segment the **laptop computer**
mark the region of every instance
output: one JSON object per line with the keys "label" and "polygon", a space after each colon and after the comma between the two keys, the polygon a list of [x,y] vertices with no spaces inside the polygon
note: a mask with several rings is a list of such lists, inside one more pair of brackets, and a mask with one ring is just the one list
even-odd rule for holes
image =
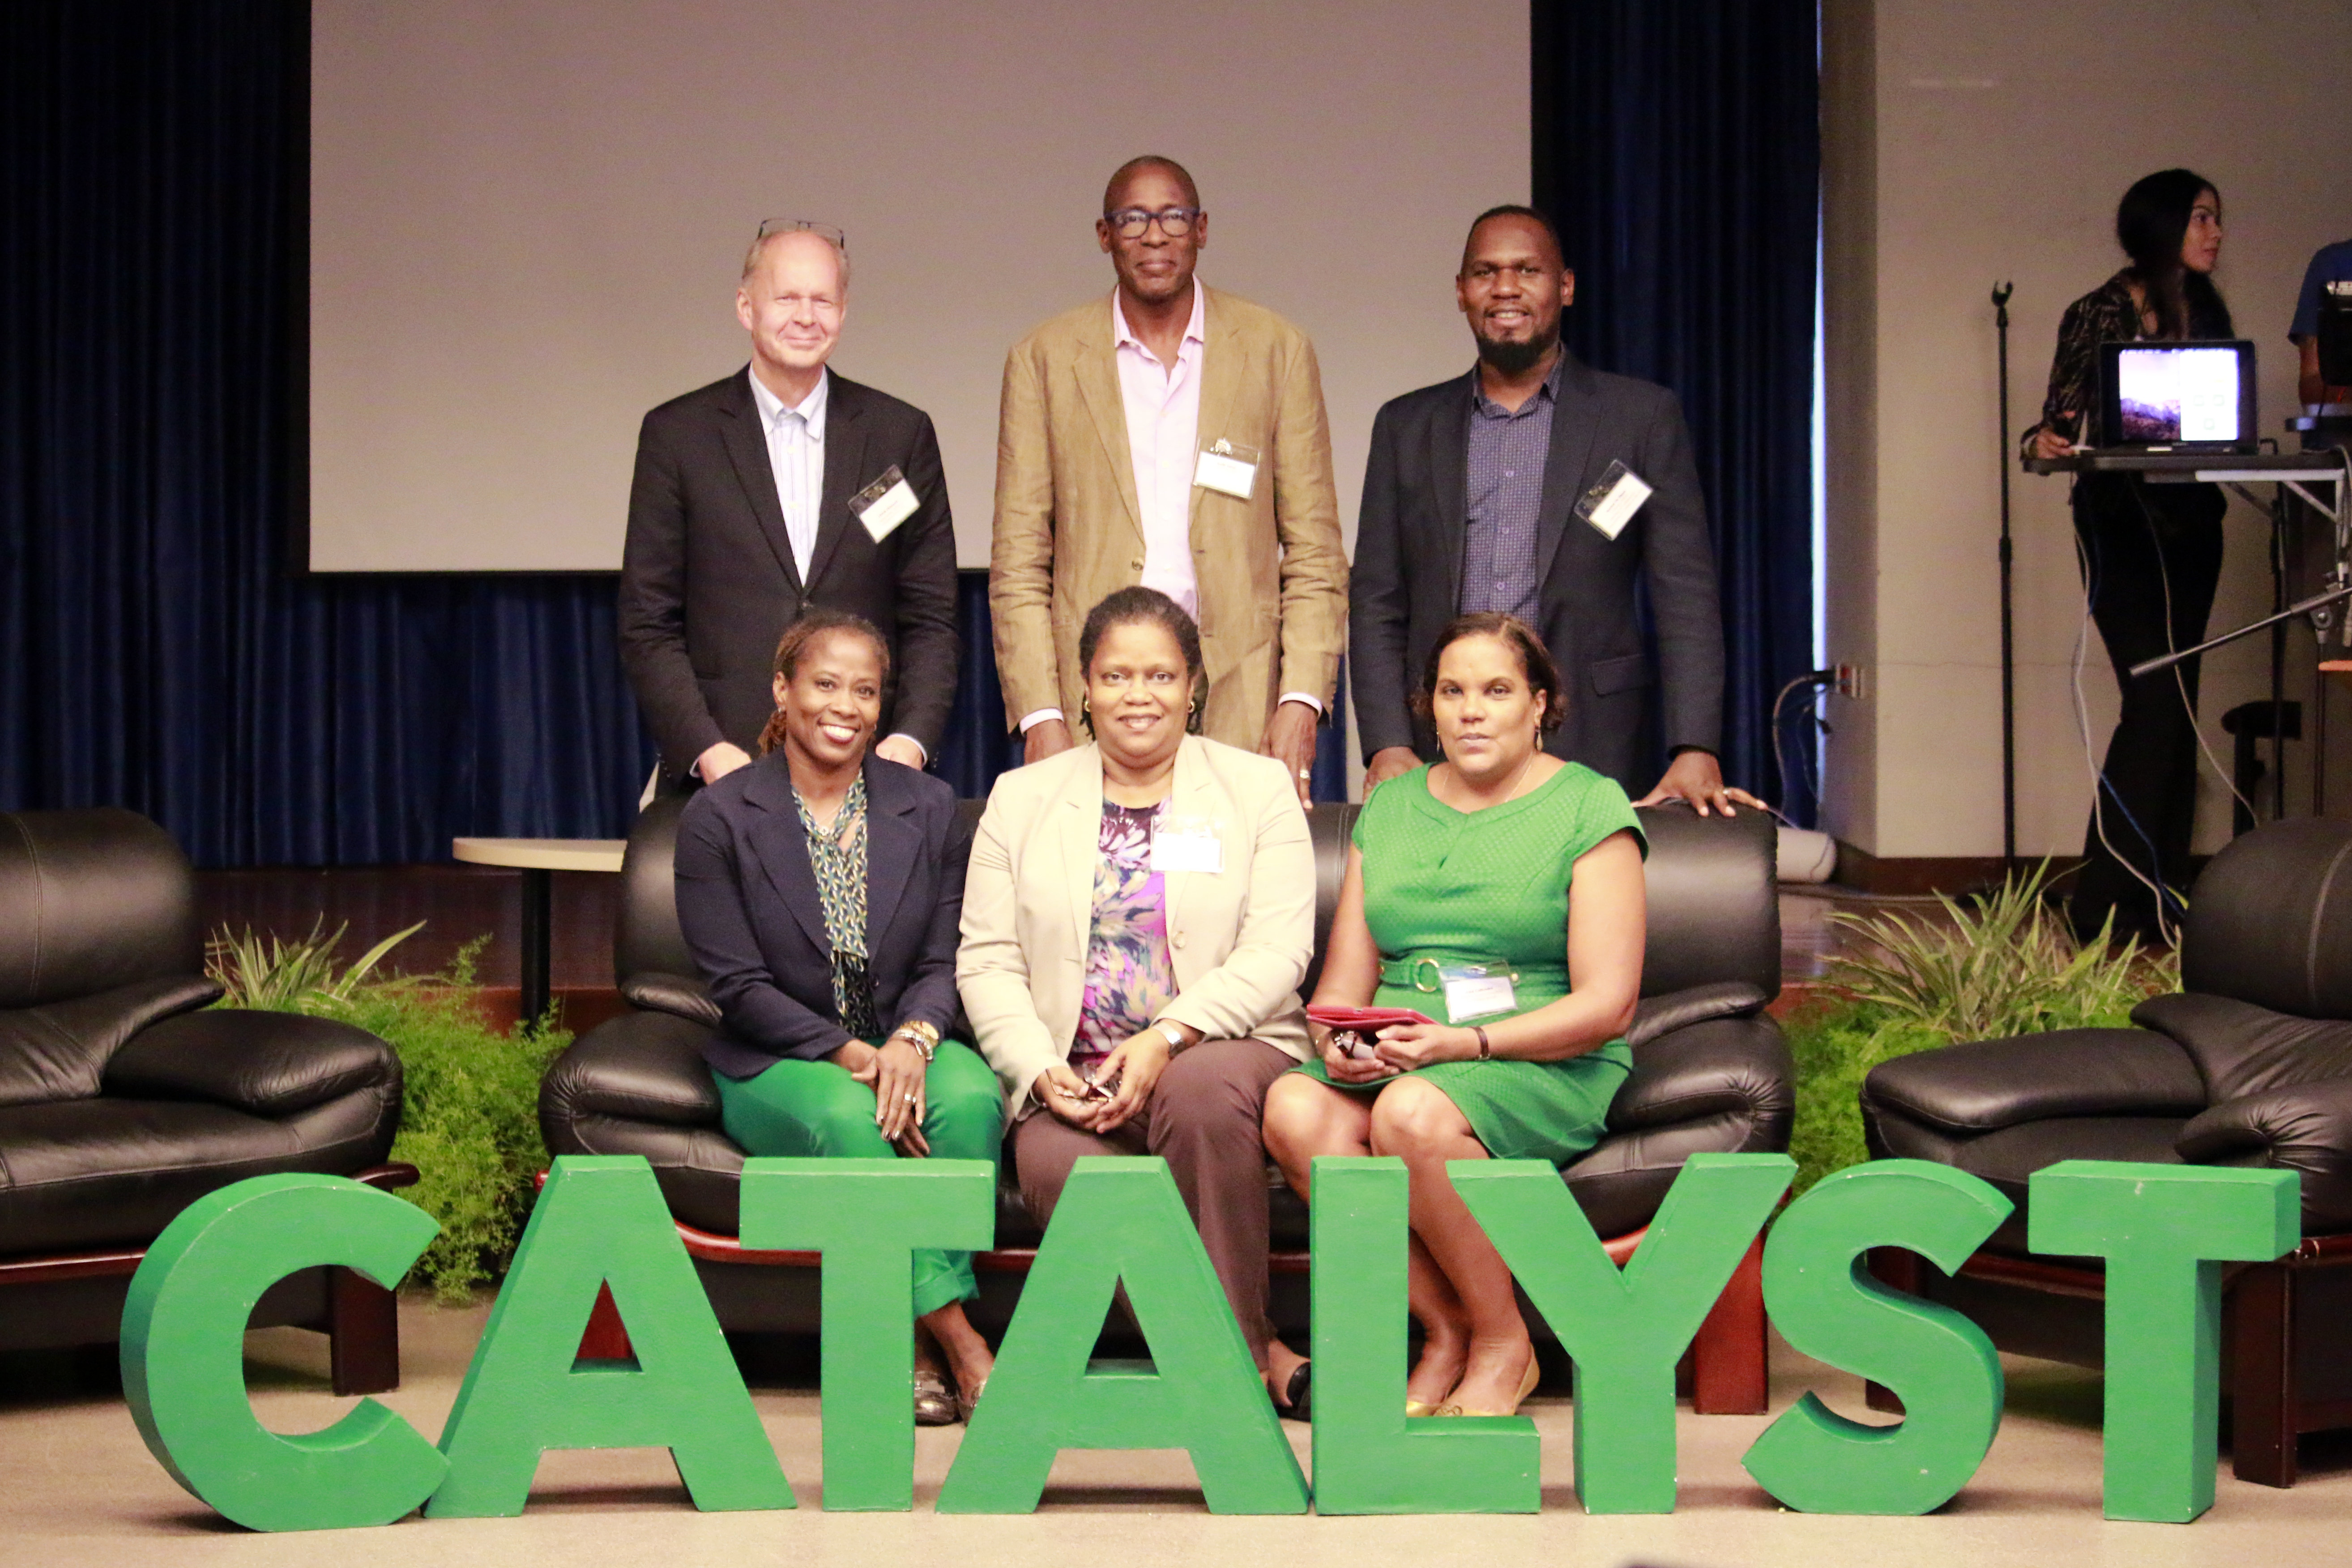
{"label": "laptop computer", "polygon": [[2100,345],[2101,449],[2252,454],[2257,448],[2255,346],[2251,341],[2140,341]]}

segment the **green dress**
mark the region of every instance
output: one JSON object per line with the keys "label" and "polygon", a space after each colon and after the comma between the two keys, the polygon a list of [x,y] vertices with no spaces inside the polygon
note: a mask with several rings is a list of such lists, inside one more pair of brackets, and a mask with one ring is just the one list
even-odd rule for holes
{"label": "green dress", "polygon": [[[1571,762],[1528,795],[1475,812],[1459,812],[1431,795],[1427,765],[1380,786],[1360,811],[1352,838],[1361,854],[1365,918],[1381,958],[1382,979],[1372,1005],[1412,1008],[1445,1022],[1443,989],[1416,987],[1411,974],[1433,987],[1436,976],[1423,962],[1509,963],[1517,973],[1515,1010],[1476,1021],[1488,1023],[1556,1001],[1570,992],[1565,952],[1569,892],[1574,861],[1616,831],[1641,831],[1628,798],[1615,783]],[[1590,1150],[1603,1133],[1608,1109],[1632,1067],[1630,1048],[1622,1038],[1558,1063],[1497,1059],[1439,1063],[1412,1071],[1441,1089],[1463,1113],[1483,1145],[1496,1158],[1540,1158],[1563,1166]],[[1376,1094],[1390,1080],[1334,1088]],[[1319,1059],[1297,1069],[1330,1082]]]}

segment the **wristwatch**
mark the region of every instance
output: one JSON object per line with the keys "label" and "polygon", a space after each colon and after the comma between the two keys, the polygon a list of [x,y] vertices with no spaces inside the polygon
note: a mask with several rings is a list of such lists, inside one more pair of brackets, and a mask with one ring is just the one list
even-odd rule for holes
{"label": "wristwatch", "polygon": [[933,1060],[940,1035],[937,1026],[926,1021],[908,1020],[898,1026],[893,1033],[893,1037],[905,1039],[915,1047],[927,1065]]}
{"label": "wristwatch", "polygon": [[1181,1027],[1167,1019],[1154,1021],[1151,1026],[1167,1039],[1172,1053],[1186,1049],[1188,1042]]}

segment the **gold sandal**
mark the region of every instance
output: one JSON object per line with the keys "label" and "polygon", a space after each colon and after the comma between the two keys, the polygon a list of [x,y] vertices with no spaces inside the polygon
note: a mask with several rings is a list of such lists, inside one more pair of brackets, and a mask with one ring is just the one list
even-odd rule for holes
{"label": "gold sandal", "polygon": [[1483,1417],[1509,1416],[1517,1414],[1517,1407],[1535,1391],[1540,1377],[1539,1363],[1531,1345],[1527,1367],[1521,1385],[1510,1409],[1496,1411],[1469,1409],[1458,1405],[1447,1404],[1433,1413],[1439,1416],[1459,1417]]}

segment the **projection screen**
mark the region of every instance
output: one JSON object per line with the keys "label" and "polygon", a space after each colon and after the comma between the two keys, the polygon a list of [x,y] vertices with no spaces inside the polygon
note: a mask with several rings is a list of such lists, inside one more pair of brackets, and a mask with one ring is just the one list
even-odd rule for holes
{"label": "projection screen", "polygon": [[1129,155],[1159,151],[1191,166],[1213,217],[1200,276],[1287,315],[1318,346],[1349,529],[1371,418],[1381,401],[1470,364],[1450,285],[1467,218],[1528,192],[1528,19],[1524,0],[1232,5],[1175,0],[1145,9],[1056,0],[977,6],[903,0],[820,5],[800,0],[313,0],[309,563],[320,572],[569,572],[618,568],[636,426],[646,408],[740,368],[748,354],[731,304],[742,251],[763,216],[809,216],[845,229],[856,274],[836,370],[915,403],[937,423],[964,564],[986,563],[999,384],[1005,349],[1038,321],[1110,288],[1092,228],[1106,175]]}

